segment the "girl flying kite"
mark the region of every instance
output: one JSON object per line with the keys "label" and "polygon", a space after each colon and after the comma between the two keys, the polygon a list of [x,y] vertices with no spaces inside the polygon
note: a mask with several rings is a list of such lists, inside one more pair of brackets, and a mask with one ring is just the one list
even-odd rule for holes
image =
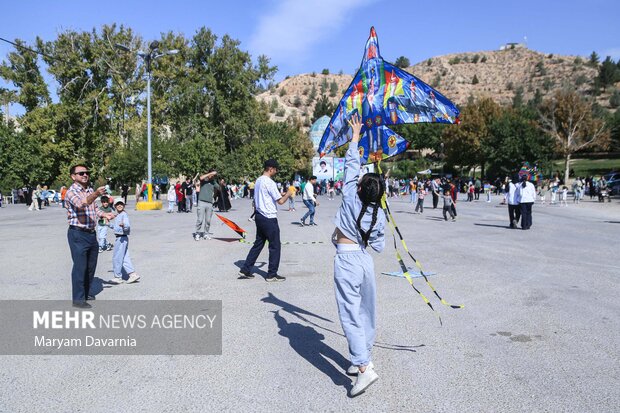
{"label": "girl flying kite", "polygon": [[380,253],[384,247],[384,232],[386,217],[380,203],[385,190],[385,183],[381,176],[375,173],[367,173],[358,182],[361,164],[358,146],[362,124],[359,115],[354,114],[350,122],[353,134],[345,159],[343,200],[335,219],[336,228],[331,239],[336,247],[336,255],[334,261],[334,275],[336,298],[341,324],[347,340],[352,364],[346,372],[350,375],[358,375],[350,394],[353,397],[359,395],[379,378],[370,359],[375,337],[375,312],[376,290],[373,258],[366,250],[368,246]]}

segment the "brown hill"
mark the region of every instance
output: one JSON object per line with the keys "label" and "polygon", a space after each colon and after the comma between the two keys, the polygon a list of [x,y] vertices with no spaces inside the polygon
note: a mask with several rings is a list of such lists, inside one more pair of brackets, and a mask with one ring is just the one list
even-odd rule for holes
{"label": "brown hill", "polygon": [[[563,87],[569,87],[584,92],[590,89],[598,72],[597,68],[590,67],[583,58],[576,56],[547,55],[522,47],[504,50],[458,53],[430,58],[406,69],[433,87],[458,104],[466,104],[469,98],[489,97],[504,105],[511,104],[516,92],[521,90],[525,102],[533,97],[538,88],[544,97]],[[324,93],[332,103],[337,103],[352,79],[352,75],[340,74],[325,75],[312,73],[288,77],[271,89],[257,96],[257,99],[269,106],[272,120],[299,119],[307,128],[310,124],[316,100]],[[608,106],[608,96],[604,95],[599,98],[600,105]]]}

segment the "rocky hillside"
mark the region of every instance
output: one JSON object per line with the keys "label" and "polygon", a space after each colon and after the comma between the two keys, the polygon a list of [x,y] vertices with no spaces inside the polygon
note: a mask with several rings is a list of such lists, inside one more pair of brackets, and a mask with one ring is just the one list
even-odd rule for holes
{"label": "rocky hillside", "polygon": [[474,52],[453,54],[432,58],[417,64],[407,70],[439,90],[445,95],[459,104],[466,103],[470,96],[479,97],[489,97],[501,104],[510,104],[517,90],[521,89],[525,102],[534,96],[536,89],[540,90],[543,96],[565,86],[573,87],[584,92],[590,88],[598,72],[596,68],[586,65],[583,58],[575,56],[546,55],[526,48],[517,48],[498,51]]}
{"label": "rocky hillside", "polygon": [[[537,89],[545,96],[564,86],[572,87],[585,92],[592,87],[593,81],[597,74],[597,69],[586,65],[587,59],[575,56],[546,55],[526,48],[518,48],[513,49],[452,54],[430,58],[406,69],[434,87],[458,104],[465,104],[471,96],[475,98],[487,96],[502,104],[510,104],[518,90],[522,93],[524,101],[531,99]],[[344,74],[318,74],[312,73],[288,77],[283,81],[257,97],[269,107],[272,120],[299,119],[305,126],[309,126],[317,99],[324,93],[332,103],[338,102],[353,76]],[[598,102],[607,107],[609,96],[603,95]]]}

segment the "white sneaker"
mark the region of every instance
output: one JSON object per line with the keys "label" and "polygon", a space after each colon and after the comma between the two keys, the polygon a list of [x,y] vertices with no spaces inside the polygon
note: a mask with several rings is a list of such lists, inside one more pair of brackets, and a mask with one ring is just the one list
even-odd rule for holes
{"label": "white sneaker", "polygon": [[[357,376],[359,372],[359,367],[354,365],[352,365],[347,369],[346,374],[352,376]],[[373,368],[374,370],[374,366],[371,360],[368,365],[369,368]]]}
{"label": "white sneaker", "polygon": [[108,281],[111,283],[116,284],[121,284],[126,282],[120,277],[114,277]]}
{"label": "white sneaker", "polygon": [[368,366],[364,372],[358,373],[356,381],[352,389],[349,396],[354,397],[362,393],[371,385],[378,380],[378,376],[374,370],[374,369]]}
{"label": "white sneaker", "polygon": [[202,238],[204,240],[210,240],[213,238],[207,233],[205,233]]}
{"label": "white sneaker", "polygon": [[127,283],[133,283],[139,280],[140,278],[139,274],[138,276],[135,272],[131,274],[126,282]]}

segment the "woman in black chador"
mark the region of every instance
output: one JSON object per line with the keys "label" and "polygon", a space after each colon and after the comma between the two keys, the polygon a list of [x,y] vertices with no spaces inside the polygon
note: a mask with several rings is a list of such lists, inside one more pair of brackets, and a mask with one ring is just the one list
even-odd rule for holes
{"label": "woman in black chador", "polygon": [[230,197],[228,188],[224,179],[221,179],[219,183],[220,187],[216,194],[217,198],[216,203],[220,212],[226,212],[231,209]]}

